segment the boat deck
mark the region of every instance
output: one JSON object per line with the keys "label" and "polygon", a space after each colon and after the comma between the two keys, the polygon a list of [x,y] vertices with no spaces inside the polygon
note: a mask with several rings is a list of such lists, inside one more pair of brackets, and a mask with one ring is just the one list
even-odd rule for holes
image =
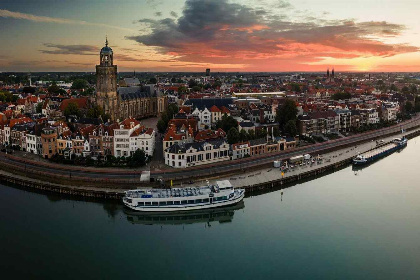
{"label": "boat deck", "polygon": [[378,147],[374,149],[361,154],[359,155],[367,158],[373,157],[381,153],[390,149],[394,148],[397,145],[394,143],[389,143],[382,146]]}
{"label": "boat deck", "polygon": [[203,195],[207,195],[211,193],[214,186],[208,186],[204,187],[200,187],[180,188],[165,189],[147,190],[148,191],[142,190],[132,190],[126,192],[126,197],[133,198],[159,198],[182,197],[186,197]]}

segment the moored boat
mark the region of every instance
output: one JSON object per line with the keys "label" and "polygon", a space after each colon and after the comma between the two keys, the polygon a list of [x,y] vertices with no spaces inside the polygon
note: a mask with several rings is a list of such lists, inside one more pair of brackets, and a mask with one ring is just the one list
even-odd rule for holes
{"label": "moored boat", "polygon": [[150,212],[186,211],[212,208],[233,205],[243,200],[245,193],[245,189],[235,189],[227,179],[222,181],[217,181],[216,184],[199,187],[177,188],[166,189],[136,190],[132,190],[126,191],[123,200],[124,205],[132,210]]}
{"label": "moored boat", "polygon": [[382,144],[375,148],[371,150],[364,153],[358,155],[354,158],[353,159],[353,165],[365,165],[370,163],[378,159],[386,156],[394,152],[407,146],[407,142],[408,142],[407,138],[403,137],[401,138],[396,138],[390,142],[383,144]]}

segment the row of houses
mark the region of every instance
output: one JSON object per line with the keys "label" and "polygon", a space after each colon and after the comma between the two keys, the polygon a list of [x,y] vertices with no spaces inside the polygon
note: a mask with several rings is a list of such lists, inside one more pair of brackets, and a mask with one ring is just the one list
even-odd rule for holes
{"label": "row of houses", "polygon": [[297,139],[293,138],[284,138],[278,137],[269,142],[264,138],[229,145],[224,138],[200,142],[180,143],[176,143],[172,145],[164,151],[165,164],[175,168],[184,168],[215,163],[228,160],[233,160],[267,154],[289,149],[296,147]]}
{"label": "row of houses", "polygon": [[75,133],[72,133],[66,123],[61,121],[49,123],[36,121],[27,118],[25,119],[15,119],[19,122],[11,122],[0,126],[0,144],[6,147],[10,147],[35,154],[39,155],[45,158],[50,158],[57,154],[69,158],[73,156],[90,156],[94,158],[105,157],[110,155],[118,157],[126,157],[131,155],[139,149],[144,151],[146,155],[152,156],[155,148],[155,131],[151,128],[143,127],[140,122],[132,118],[127,119],[119,123],[80,126]]}
{"label": "row of houses", "polygon": [[384,104],[378,109],[363,109],[357,110],[341,109],[322,111],[309,112],[299,116],[298,121],[300,134],[308,136],[319,134],[328,134],[340,132],[349,132],[352,128],[355,129],[359,128],[364,125],[370,125],[379,123],[381,120],[389,122],[395,121],[397,119],[397,115],[399,111],[399,106],[396,104]]}

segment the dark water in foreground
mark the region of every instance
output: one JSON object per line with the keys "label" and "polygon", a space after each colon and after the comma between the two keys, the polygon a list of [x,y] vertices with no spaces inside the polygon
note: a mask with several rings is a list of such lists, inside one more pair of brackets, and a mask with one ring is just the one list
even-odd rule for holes
{"label": "dark water in foreground", "polygon": [[285,189],[282,197],[281,190],[248,198],[236,208],[214,213],[210,221],[207,213],[199,213],[191,217],[170,217],[171,221],[162,221],[163,217],[147,218],[126,214],[120,205],[111,203],[76,201],[63,199],[58,196],[39,194],[0,185],[0,266],[2,279],[87,279],[113,279],[117,278],[134,279],[312,279],[420,279],[420,185],[418,180],[420,172],[420,137],[409,141],[407,148],[355,173],[350,167],[329,175]]}

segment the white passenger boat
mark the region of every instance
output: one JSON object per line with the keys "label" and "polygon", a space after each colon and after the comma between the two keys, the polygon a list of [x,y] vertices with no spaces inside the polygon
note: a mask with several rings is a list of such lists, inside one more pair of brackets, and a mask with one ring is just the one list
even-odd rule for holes
{"label": "white passenger boat", "polygon": [[132,190],[126,191],[123,200],[124,205],[136,211],[162,212],[167,211],[183,211],[205,209],[233,205],[243,200],[245,193],[245,189],[235,189],[227,179],[222,181],[217,181],[215,185],[210,185],[198,187],[162,189],[140,190]]}

